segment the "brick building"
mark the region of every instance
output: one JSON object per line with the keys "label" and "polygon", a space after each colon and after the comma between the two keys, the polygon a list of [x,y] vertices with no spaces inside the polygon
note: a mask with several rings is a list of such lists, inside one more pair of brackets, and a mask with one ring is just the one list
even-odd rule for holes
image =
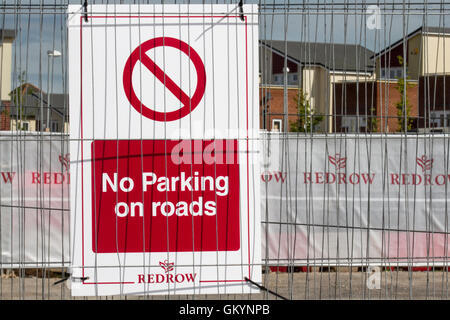
{"label": "brick building", "polygon": [[400,100],[400,96],[396,88],[398,78],[405,78],[410,84],[407,90],[407,97],[412,106],[411,115],[415,119],[412,131],[424,132],[431,131],[447,131],[450,126],[450,119],[446,110],[450,108],[447,102],[450,98],[450,91],[446,82],[446,73],[450,73],[450,61],[446,58],[450,52],[450,28],[432,27],[419,27],[404,38],[397,41],[373,56],[375,61],[377,78],[381,87],[378,91],[379,100],[385,100],[384,105],[378,109],[377,115],[382,118],[388,115],[389,119],[383,126],[379,127],[380,131],[398,131],[395,124],[398,120],[392,118],[396,113],[395,103]]}
{"label": "brick building", "polygon": [[323,43],[304,43],[288,41],[260,41],[260,60],[261,80],[260,88],[261,128],[268,130],[279,129],[284,131],[284,100],[288,100],[288,124],[298,118],[296,100],[300,89],[304,92],[315,113],[324,116],[322,123],[316,128],[315,132],[400,132],[397,104],[401,99],[397,80],[403,78],[407,82],[406,96],[410,107],[411,131],[425,132],[429,131],[450,132],[450,77],[450,61],[446,58],[450,52],[450,28],[421,27],[375,54],[359,45]]}
{"label": "brick building", "polygon": [[[375,61],[377,79],[395,79],[403,76],[404,69],[406,68],[406,78],[413,80],[419,80],[420,77],[428,76],[450,72],[450,62],[446,61],[447,57],[450,52],[450,28],[434,27],[424,27],[422,26],[408,34],[405,38],[400,39],[379,52],[372,57]],[[401,56],[404,64],[397,58]]]}
{"label": "brick building", "polygon": [[[13,90],[17,98],[13,99],[10,109],[10,130],[38,131],[61,132],[69,132],[68,96],[64,94],[48,94],[42,91],[37,87],[30,83],[26,83]],[[15,101],[20,101],[18,105],[15,105]],[[47,113],[50,118],[47,120]]]}
{"label": "brick building", "polygon": [[374,78],[374,66],[370,59],[375,53],[359,45],[326,43],[315,43],[288,41],[260,41],[260,67],[261,73],[260,90],[261,128],[268,130],[278,130],[285,131],[284,124],[284,99],[288,101],[288,132],[291,123],[298,120],[297,101],[301,90],[315,114],[322,117],[322,121],[316,126],[314,132],[333,132],[333,85],[340,82],[361,80],[366,81]]}

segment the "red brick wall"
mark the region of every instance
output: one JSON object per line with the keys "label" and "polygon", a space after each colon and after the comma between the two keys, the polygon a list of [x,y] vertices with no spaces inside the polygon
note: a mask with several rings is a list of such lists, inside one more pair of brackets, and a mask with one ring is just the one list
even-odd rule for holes
{"label": "red brick wall", "polygon": [[2,101],[2,107],[0,113],[0,131],[7,131],[11,130],[10,108],[10,101]]}
{"label": "red brick wall", "polygon": [[[397,132],[399,129],[396,104],[401,100],[400,94],[397,88],[397,83],[393,82],[378,82],[377,89],[377,95],[378,99],[377,103],[378,129],[381,132]],[[410,116],[414,118],[418,116],[418,83],[408,83],[407,93],[408,101],[411,107]],[[417,127],[417,123],[414,121],[413,128]]]}
{"label": "red brick wall", "polygon": [[[335,132],[341,132],[341,115],[355,115],[357,106],[357,96],[358,98],[359,115],[370,115],[372,106],[376,106],[375,113],[377,117],[377,131],[382,132],[397,132],[398,128],[397,112],[396,103],[400,101],[400,94],[396,88],[397,84],[394,82],[359,82],[359,90],[356,83],[346,83],[343,90],[343,84],[336,84],[334,90],[335,98],[334,114],[337,115]],[[263,98],[270,93],[271,98],[268,102],[268,110],[265,121],[265,128],[272,131],[272,119],[280,119],[284,122],[284,109],[283,111],[284,92],[282,87],[272,87],[270,88],[261,88],[260,93],[260,128],[264,128],[263,119]],[[418,117],[419,113],[418,100],[419,86],[417,82],[410,82],[407,91],[408,99],[411,106],[411,117]],[[289,131],[290,127],[290,123],[297,120],[297,105],[296,100],[298,93],[298,88],[288,88],[288,95]],[[417,122],[414,122],[413,128],[417,127]],[[386,112],[386,103],[387,105],[387,115]],[[450,78],[448,81],[450,87]],[[385,123],[387,119],[387,128]]]}
{"label": "red brick wall", "polygon": [[[281,119],[284,126],[284,91],[282,87],[272,87],[268,88],[260,88],[260,95],[261,99],[260,104],[260,128],[263,129],[264,128],[263,119],[263,98],[270,93],[270,99],[267,104],[268,108],[267,107],[268,111],[266,115],[266,127],[265,125],[266,130],[272,130],[272,119]],[[288,119],[289,123],[297,119],[297,104],[295,100],[297,96],[298,92],[298,88],[288,88],[288,112],[289,116]]]}

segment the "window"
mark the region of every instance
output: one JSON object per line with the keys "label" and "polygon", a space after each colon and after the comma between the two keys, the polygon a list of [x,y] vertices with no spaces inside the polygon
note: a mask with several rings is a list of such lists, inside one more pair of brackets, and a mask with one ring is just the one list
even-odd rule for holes
{"label": "window", "polygon": [[402,78],[403,76],[403,67],[391,67],[389,68],[381,68],[380,73],[380,77],[384,79],[393,79]]}
{"label": "window", "polygon": [[294,73],[293,74],[289,74],[288,77],[288,84],[291,85],[298,85],[298,74]]}
{"label": "window", "polygon": [[450,127],[450,110],[448,111],[431,111],[430,114],[430,122],[432,127]]}
{"label": "window", "polygon": [[29,131],[29,122],[22,121],[20,122],[19,122],[21,126],[21,130],[28,131]]}
{"label": "window", "polygon": [[58,129],[60,129],[59,122],[57,121],[51,121],[51,132],[57,132],[61,131]]}
{"label": "window", "polygon": [[272,131],[277,132],[281,132],[282,128],[282,120],[280,119],[273,119],[272,122]]}
{"label": "window", "polygon": [[390,70],[390,79],[395,79],[396,75],[396,70]]}
{"label": "window", "polygon": [[365,128],[367,125],[367,120],[365,116],[358,116],[354,115],[356,116],[343,116],[341,125],[342,129],[346,132],[359,132],[361,128]]}
{"label": "window", "polygon": [[280,80],[281,76],[277,75],[274,75],[274,83],[277,84],[281,81]]}

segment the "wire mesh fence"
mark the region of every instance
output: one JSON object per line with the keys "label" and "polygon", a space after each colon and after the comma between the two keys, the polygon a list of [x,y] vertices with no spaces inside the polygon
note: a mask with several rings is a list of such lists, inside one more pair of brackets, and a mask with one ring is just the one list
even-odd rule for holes
{"label": "wire mesh fence", "polygon": [[[245,1],[257,5],[257,10],[244,13],[257,19],[257,50],[251,53],[258,68],[257,90],[252,96],[258,109],[257,135],[251,139],[239,136],[238,141],[258,143],[260,172],[252,172],[249,179],[260,182],[248,192],[260,194],[260,239],[254,242],[261,247],[261,282],[250,284],[260,289],[260,293],[232,294],[220,292],[210,294],[174,295],[172,291],[155,297],[144,290],[140,295],[103,295],[96,291],[92,297],[72,297],[71,291],[81,280],[74,277],[74,229],[69,226],[75,214],[70,186],[81,182],[73,169],[74,155],[71,143],[84,143],[86,139],[74,139],[72,132],[75,120],[70,117],[69,94],[69,14],[82,14],[84,6],[78,1],[5,1],[0,5],[1,95],[0,128],[0,298],[5,299],[395,299],[448,299],[448,226],[450,119],[450,87],[448,53],[450,49],[449,4],[442,1],[381,2],[315,1],[294,3],[283,1]],[[111,16],[125,8],[129,13],[146,16],[139,6],[163,4],[199,4],[190,14],[204,15],[215,4],[226,4],[225,17],[239,12],[239,2],[198,2],[90,1],[85,8],[88,15],[94,5],[109,5],[104,13],[98,8],[97,15]],[[228,88],[215,88],[216,92],[228,89],[242,80],[238,65],[226,66]],[[98,39],[88,34],[98,27],[91,19],[84,27],[92,50]],[[238,31],[227,38],[212,38],[211,44],[238,42]],[[107,89],[91,86],[92,95],[108,96]],[[129,45],[115,35],[115,49]],[[217,261],[211,266],[219,272],[226,263]],[[95,275],[109,266],[94,264]],[[113,69],[108,79],[118,80],[118,69]],[[110,106],[106,114],[118,116],[116,107]],[[93,118],[92,126],[101,127],[103,119]],[[145,268],[170,268],[144,262]],[[229,95],[226,103],[230,108],[241,100],[231,101]],[[205,141],[211,138],[202,130],[199,137]],[[211,21],[204,21],[200,24],[207,31]],[[106,57],[97,61],[115,64]],[[78,5],[78,11],[71,11],[69,5]],[[164,68],[177,62],[164,61]],[[213,98],[211,104],[217,104],[221,98]],[[94,66],[88,66],[94,79]],[[192,268],[199,263],[192,257]]]}

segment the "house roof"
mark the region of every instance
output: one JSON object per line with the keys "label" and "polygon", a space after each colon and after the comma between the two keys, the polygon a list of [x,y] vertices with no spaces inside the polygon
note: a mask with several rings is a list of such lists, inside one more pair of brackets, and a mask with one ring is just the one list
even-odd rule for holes
{"label": "house roof", "polygon": [[374,52],[360,45],[335,43],[303,42],[271,40],[261,40],[259,44],[283,56],[285,55],[285,49],[287,46],[287,57],[292,61],[302,65],[319,65],[333,71],[362,72],[372,72],[374,68],[374,64],[370,57],[373,56]]}
{"label": "house roof", "polygon": [[[22,112],[23,117],[31,117],[40,118],[40,111],[41,101],[44,111],[43,116],[46,120],[47,110],[48,97],[50,97],[50,107],[51,111],[57,114],[62,118],[65,116],[66,119],[68,119],[68,111],[67,107],[68,103],[68,96],[64,94],[48,94],[42,91],[37,87],[30,83],[26,83],[21,86],[20,91],[23,98],[21,102]],[[18,108],[15,107],[13,102],[11,105],[11,116],[13,117],[17,116],[18,112]],[[11,92],[13,92],[18,89],[16,89]]]}
{"label": "house roof", "polygon": [[415,36],[418,34],[443,34],[450,34],[450,28],[423,26],[421,26],[408,34],[405,38],[401,38],[382,50],[372,56],[371,59],[376,58],[381,55],[393,49],[405,41],[406,41]]}

